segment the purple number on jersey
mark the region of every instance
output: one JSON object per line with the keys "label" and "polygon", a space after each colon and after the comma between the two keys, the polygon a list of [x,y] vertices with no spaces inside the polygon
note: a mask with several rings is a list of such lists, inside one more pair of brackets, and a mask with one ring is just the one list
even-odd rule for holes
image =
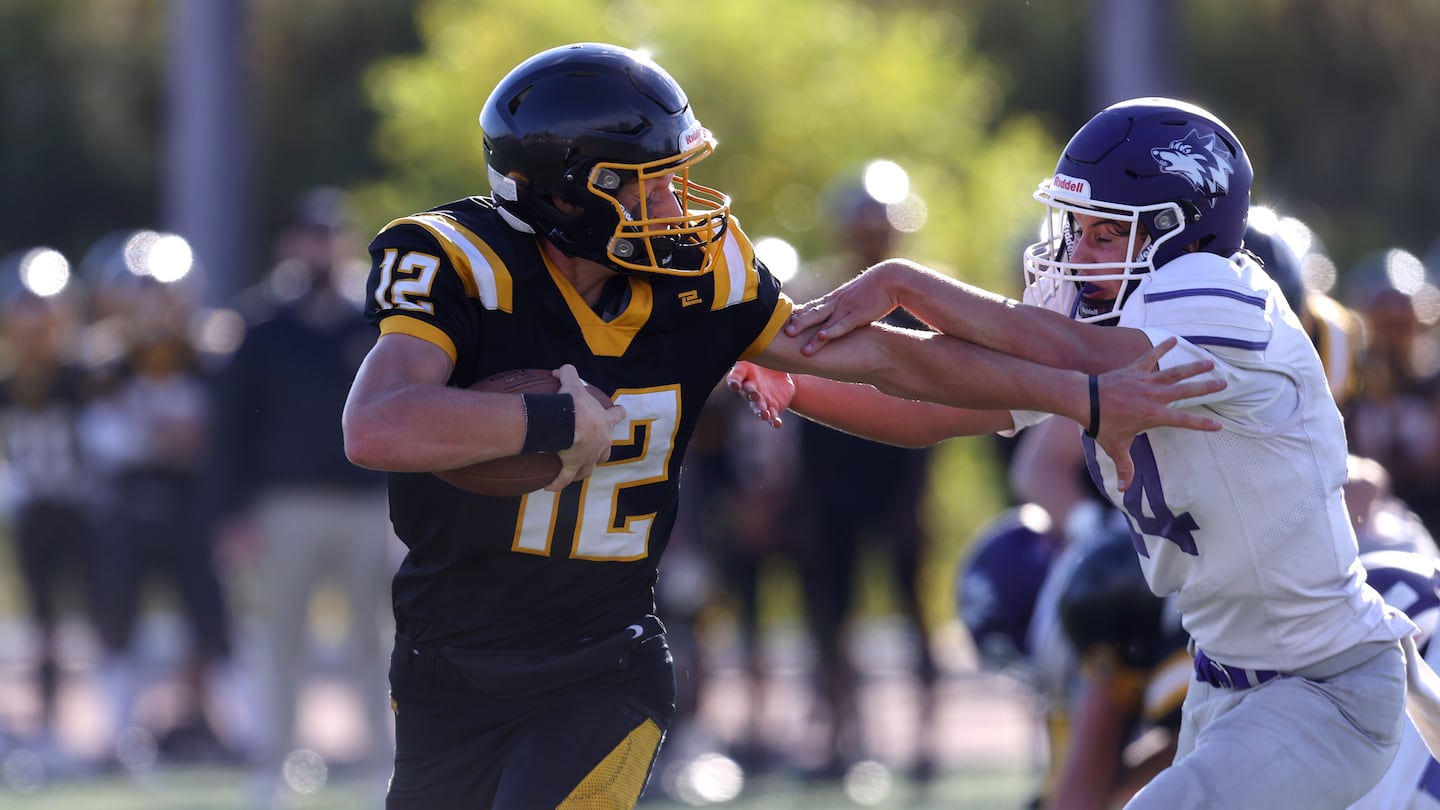
{"label": "purple number on jersey", "polygon": [[[1192,532],[1200,528],[1189,512],[1176,514],[1166,505],[1157,463],[1148,436],[1141,432],[1132,442],[1130,453],[1134,468],[1134,476],[1130,487],[1123,495],[1123,508],[1131,518],[1131,538],[1138,554],[1148,558],[1149,554],[1142,537],[1134,530],[1136,526],[1147,535],[1162,537],[1177,545],[1184,553],[1199,556]],[[1093,481],[1102,492],[1107,491],[1097,463],[1094,440],[1084,435],[1083,440],[1087,466]],[[1150,514],[1146,514],[1145,507],[1148,503]]]}

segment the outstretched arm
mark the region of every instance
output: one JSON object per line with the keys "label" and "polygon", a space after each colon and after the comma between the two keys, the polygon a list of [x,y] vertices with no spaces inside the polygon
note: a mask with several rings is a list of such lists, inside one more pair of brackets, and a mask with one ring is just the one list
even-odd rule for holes
{"label": "outstretched arm", "polygon": [[784,373],[743,361],[733,368],[727,379],[728,387],[746,399],[757,417],[777,428],[782,427],[784,411],[791,410],[813,421],[872,440],[907,447],[925,447],[955,436],[984,434],[1012,428],[1013,422],[1009,411],[967,409],[890,396],[867,384],[843,382],[810,375]]}
{"label": "outstretched arm", "polygon": [[891,259],[873,266],[828,294],[797,307],[784,330],[789,337],[808,336],[801,351],[812,356],[830,343],[881,318],[901,306],[938,332],[998,351],[1047,365],[1098,374],[1128,364],[1151,347],[1148,340],[1136,329],[1085,325],[1040,307],[1029,306],[957,280],[907,259]]}
{"label": "outstretched arm", "polygon": [[[949,419],[965,433],[986,432],[1011,426],[1008,412],[1002,419],[985,419],[933,411],[917,416],[918,400],[969,410],[1037,410],[1066,416],[1083,425],[1097,424],[1096,440],[1115,461],[1123,489],[1128,483],[1133,470],[1127,450],[1135,434],[1159,425],[1217,431],[1220,423],[1209,417],[1169,407],[1171,402],[1221,390],[1226,383],[1216,378],[1191,379],[1214,367],[1208,359],[1161,370],[1158,359],[1176,343],[1172,338],[1141,354],[1133,363],[1097,377],[1095,408],[1091,403],[1091,389],[1087,374],[1036,364],[947,336],[868,325],[830,346],[824,353],[807,355],[800,350],[807,336],[779,335],[756,360],[761,365],[784,371],[799,371],[842,381],[867,383],[892,397],[885,404],[891,421]],[[855,395],[853,389],[826,387],[815,394],[826,399]],[[846,408],[832,404],[825,418],[840,423]],[[866,407],[871,430],[879,404]],[[773,419],[784,408],[762,403]],[[862,434],[863,424],[835,425]]]}

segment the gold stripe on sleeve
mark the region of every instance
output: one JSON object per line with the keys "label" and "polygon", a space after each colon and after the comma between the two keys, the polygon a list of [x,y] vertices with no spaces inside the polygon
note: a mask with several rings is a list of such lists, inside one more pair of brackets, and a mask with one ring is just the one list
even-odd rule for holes
{"label": "gold stripe on sleeve", "polygon": [[434,325],[418,319],[402,315],[391,315],[380,322],[380,333],[382,337],[388,334],[401,334],[417,338],[433,344],[445,351],[453,364],[457,362],[457,351],[453,342],[446,333]]}

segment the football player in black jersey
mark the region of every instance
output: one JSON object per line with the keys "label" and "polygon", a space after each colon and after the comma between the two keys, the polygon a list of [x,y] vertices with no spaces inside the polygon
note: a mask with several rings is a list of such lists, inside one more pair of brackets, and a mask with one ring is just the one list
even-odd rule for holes
{"label": "football player in black jersey", "polygon": [[1069,738],[1064,750],[1053,752],[1058,782],[1045,807],[1090,810],[1121,806],[1173,759],[1186,688],[1193,675],[1193,662],[1187,647],[1189,639],[1172,601],[1155,596],[1145,581],[1124,519],[1113,509],[1091,527],[1092,536],[1068,538],[1082,550],[1061,582],[1057,613],[1064,637],[1079,662],[1079,685],[1069,712]]}
{"label": "football player in black jersey", "polygon": [[[691,169],[716,146],[673,77],[641,53],[589,42],[546,50],[517,66],[495,87],[480,116],[492,196],[461,199],[388,224],[373,241],[366,316],[381,333],[356,376],[342,419],[347,455],[360,466],[388,471],[392,521],[408,552],[392,584],[397,636],[390,674],[397,733],[396,763],[387,804],[392,809],[631,806],[640,794],[674,709],[674,676],[662,626],[653,615],[657,566],[675,518],[681,460],[706,398],[737,359],[850,379],[864,374],[900,395],[917,387],[888,360],[901,347],[934,358],[925,375],[957,376],[953,405],[1052,411],[1089,423],[1086,376],[1014,360],[953,339],[875,327],[815,359],[801,356],[802,339],[780,334],[792,306],[729,213],[729,198],[690,180]],[[1210,384],[1179,381],[1188,374],[1152,371],[1151,365],[1121,370],[1101,385],[1105,423],[1114,433],[1158,424],[1200,425],[1166,403]],[[518,497],[480,497],[426,473],[531,451],[557,451],[564,468],[546,488]],[[486,375],[517,368],[559,369],[560,394],[505,394],[464,390]],[[582,380],[611,395],[609,410],[582,392]]]}
{"label": "football player in black jersey", "polygon": [[[94,376],[70,358],[77,322],[69,292],[45,298],[26,289],[4,289],[0,291],[0,356],[8,361],[0,372],[0,464],[8,472],[9,513],[3,516],[13,538],[16,567],[23,584],[34,646],[31,658],[35,668],[30,675],[37,702],[38,728],[34,738],[23,741],[51,766],[64,762],[56,737],[64,670],[59,643],[67,589],[83,594],[84,619],[91,629],[96,628],[95,581],[97,479],[82,451],[79,433],[82,414],[94,394]],[[18,285],[18,280],[4,279],[0,286]]]}

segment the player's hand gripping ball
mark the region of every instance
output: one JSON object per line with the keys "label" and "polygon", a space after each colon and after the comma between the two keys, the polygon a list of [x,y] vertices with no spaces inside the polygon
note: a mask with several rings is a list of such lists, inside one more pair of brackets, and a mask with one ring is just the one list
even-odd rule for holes
{"label": "player's hand gripping ball", "polygon": [[[433,474],[455,487],[476,494],[501,497],[514,497],[538,490],[555,479],[563,467],[557,453],[539,452],[494,459],[447,471],[438,471]],[[557,393],[561,382],[547,369],[518,369],[495,374],[480,380],[470,386],[470,390],[509,393]],[[613,404],[607,395],[592,385],[585,388],[595,399],[608,408]]]}

